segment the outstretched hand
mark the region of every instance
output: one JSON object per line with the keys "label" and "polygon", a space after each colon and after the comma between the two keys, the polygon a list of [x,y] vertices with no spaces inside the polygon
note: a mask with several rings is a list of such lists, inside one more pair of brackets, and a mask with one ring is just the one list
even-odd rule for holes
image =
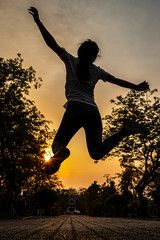
{"label": "outstretched hand", "polygon": [[140,91],[144,91],[149,89],[149,85],[148,82],[145,81],[143,82],[138,85],[137,84],[137,89],[135,90]]}
{"label": "outstretched hand", "polygon": [[38,10],[34,7],[30,7],[28,10],[31,15],[33,16],[34,20],[36,23],[40,22]]}

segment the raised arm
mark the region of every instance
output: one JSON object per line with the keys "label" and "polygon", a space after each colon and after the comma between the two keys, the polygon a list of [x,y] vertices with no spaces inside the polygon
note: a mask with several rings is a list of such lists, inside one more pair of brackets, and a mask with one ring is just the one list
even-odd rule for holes
{"label": "raised arm", "polygon": [[59,55],[61,55],[64,51],[64,49],[59,46],[52,35],[49,33],[40,20],[38,10],[36,8],[32,7],[29,9],[28,9],[30,14],[33,16],[34,20],[37,24],[37,26],[38,26],[41,33],[46,43],[53,51]]}
{"label": "raised arm", "polygon": [[137,85],[127,81],[117,78],[109,74],[106,79],[107,81],[120,86],[123,87],[128,88],[139,91],[143,91],[149,89],[149,84],[145,81]]}

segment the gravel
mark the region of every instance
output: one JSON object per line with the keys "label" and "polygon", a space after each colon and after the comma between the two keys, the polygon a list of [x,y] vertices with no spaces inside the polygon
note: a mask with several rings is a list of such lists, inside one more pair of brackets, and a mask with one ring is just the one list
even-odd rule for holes
{"label": "gravel", "polygon": [[66,216],[48,217],[33,217],[20,219],[10,220],[0,220],[0,239],[3,240],[52,240],[61,240],[65,239],[70,240],[121,240],[160,240],[160,221],[150,220],[145,220],[121,218],[104,218],[84,216],[70,216]]}

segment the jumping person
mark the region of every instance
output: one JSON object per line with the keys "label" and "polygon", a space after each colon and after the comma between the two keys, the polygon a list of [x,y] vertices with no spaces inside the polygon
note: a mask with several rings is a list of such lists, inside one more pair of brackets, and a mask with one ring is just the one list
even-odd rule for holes
{"label": "jumping person", "polygon": [[123,87],[140,91],[148,90],[149,84],[145,81],[137,85],[115,77],[92,63],[97,59],[99,48],[94,41],[88,40],[81,44],[78,50],[78,57],[74,57],[58,44],[50,33],[49,33],[40,20],[38,12],[36,8],[32,7],[28,11],[33,17],[46,43],[60,58],[64,63],[66,67],[66,77],[65,94],[68,102],[65,105],[66,110],[52,145],[52,150],[54,155],[46,164],[46,173],[53,174],[57,172],[62,162],[70,155],[70,151],[66,146],[77,131],[82,127],[84,128],[86,136],[88,150],[91,157],[96,160],[99,160],[115,147],[123,138],[132,134],[141,133],[145,135],[149,134],[149,130],[142,125],[128,119],[124,120],[123,125],[118,132],[102,141],[102,123],[98,108],[94,100],[94,88],[99,79],[103,80],[105,82],[109,82]]}

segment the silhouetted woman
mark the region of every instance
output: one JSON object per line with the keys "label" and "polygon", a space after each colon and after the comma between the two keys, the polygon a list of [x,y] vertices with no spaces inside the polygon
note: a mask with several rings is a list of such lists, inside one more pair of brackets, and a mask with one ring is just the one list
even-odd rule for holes
{"label": "silhouetted woman", "polygon": [[48,174],[52,174],[58,171],[61,163],[71,154],[66,146],[74,135],[82,126],[85,130],[88,149],[91,158],[98,160],[100,159],[116,146],[124,137],[137,133],[149,134],[149,131],[143,126],[130,120],[124,120],[123,126],[118,132],[102,141],[102,123],[100,114],[94,99],[94,88],[99,79],[103,80],[104,82],[108,82],[127,88],[133,89],[139,91],[147,90],[150,87],[146,81],[138,85],[129,82],[115,77],[93,64],[96,59],[99,52],[99,49],[96,43],[90,40],[83,42],[78,49],[78,57],[74,57],[63,48],[59,46],[51,34],[46,29],[40,20],[38,12],[36,8],[32,7],[28,11],[33,17],[38,26],[41,33],[47,45],[59,56],[66,66],[66,77],[65,94],[68,102],[65,104],[66,110],[59,128],[52,145],[52,148],[54,155],[46,164],[46,171]]}

